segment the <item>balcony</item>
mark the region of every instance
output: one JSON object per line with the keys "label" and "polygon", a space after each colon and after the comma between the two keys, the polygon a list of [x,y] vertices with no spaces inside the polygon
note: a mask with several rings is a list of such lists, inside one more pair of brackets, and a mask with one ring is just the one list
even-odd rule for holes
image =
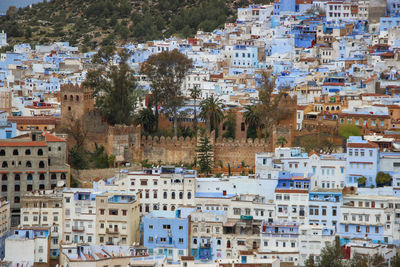
{"label": "balcony", "polygon": [[201,245],[200,243],[200,248],[211,248],[211,243],[202,243]]}
{"label": "balcony", "polygon": [[119,229],[117,228],[106,228],[106,233],[109,234],[119,234]]}
{"label": "balcony", "polygon": [[82,226],[72,226],[72,231],[77,232],[84,232],[85,228]]}

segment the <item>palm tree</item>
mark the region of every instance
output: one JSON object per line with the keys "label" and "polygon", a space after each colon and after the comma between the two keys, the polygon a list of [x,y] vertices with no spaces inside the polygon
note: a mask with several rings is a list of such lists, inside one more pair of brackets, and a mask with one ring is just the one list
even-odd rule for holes
{"label": "palm tree", "polygon": [[141,109],[136,115],[134,119],[135,124],[140,125],[138,124],[142,125],[144,131],[149,134],[153,132],[155,124],[156,124],[156,118],[153,112],[150,108],[144,108],[146,109]]}
{"label": "palm tree", "polygon": [[223,110],[222,112],[223,107],[223,103],[219,99],[214,97],[215,96],[211,96],[201,102],[200,106],[201,108],[200,117],[206,121],[206,128],[209,133],[213,130],[217,131],[216,132],[216,138],[218,135],[218,128],[219,124],[223,121],[224,117]]}
{"label": "palm tree", "polygon": [[194,100],[194,114],[193,127],[196,134],[197,134],[197,122],[198,124],[197,117],[197,108],[196,103],[197,105],[197,99],[199,99],[201,92],[201,91],[196,84],[194,87],[195,88],[189,89],[190,93],[190,97]]}
{"label": "palm tree", "polygon": [[284,147],[288,142],[285,138],[284,136],[280,136],[277,140],[276,145],[279,145],[280,147]]}
{"label": "palm tree", "polygon": [[261,117],[259,112],[257,106],[253,105],[247,105],[246,107],[245,105],[245,110],[243,114],[245,120],[245,124],[249,127],[253,128],[256,130],[257,136],[259,139],[261,137],[260,130],[261,130],[263,126]]}

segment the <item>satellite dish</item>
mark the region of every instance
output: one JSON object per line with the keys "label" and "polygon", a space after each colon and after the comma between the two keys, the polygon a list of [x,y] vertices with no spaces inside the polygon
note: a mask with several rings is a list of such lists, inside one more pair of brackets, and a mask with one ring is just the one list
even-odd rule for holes
{"label": "satellite dish", "polygon": [[64,187],[65,186],[65,182],[63,181],[58,181],[57,183],[57,187]]}

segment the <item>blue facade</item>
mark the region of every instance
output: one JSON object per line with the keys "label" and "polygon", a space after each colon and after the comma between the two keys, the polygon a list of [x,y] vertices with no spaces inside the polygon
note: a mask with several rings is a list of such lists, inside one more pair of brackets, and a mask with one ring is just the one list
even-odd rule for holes
{"label": "blue facade", "polygon": [[353,136],[348,139],[347,144],[347,156],[346,161],[347,175],[346,184],[353,186],[358,186],[358,179],[363,176],[367,178],[365,186],[368,187],[372,185],[376,186],[376,176],[378,171],[379,165],[379,149],[377,145],[362,139],[363,138],[359,136],[355,137]]}
{"label": "blue facade", "polygon": [[387,30],[394,28],[392,27],[400,26],[400,16],[395,16],[397,17],[381,17],[380,20],[380,31],[389,31]]}
{"label": "blue facade", "polygon": [[143,219],[143,236],[144,244],[148,249],[150,255],[165,255],[169,261],[174,261],[178,260],[174,254],[174,250],[178,250],[178,256],[185,256],[188,248],[188,239],[189,227],[188,212],[194,209],[178,209],[175,211],[154,211],[147,215]]}
{"label": "blue facade", "polygon": [[340,221],[340,210],[342,199],[342,193],[336,192],[309,192],[309,214],[308,218],[310,224],[315,225],[324,225],[329,227],[333,227],[337,231],[338,225]]}
{"label": "blue facade", "polygon": [[310,186],[310,179],[308,178],[303,178],[303,174],[289,173],[291,172],[284,171],[280,171],[278,175],[278,183],[276,187],[276,189],[304,189],[309,190]]}
{"label": "blue facade", "polygon": [[233,54],[233,59],[232,66],[237,67],[256,67],[258,63],[258,49],[257,47],[242,45],[235,45],[232,52]]}

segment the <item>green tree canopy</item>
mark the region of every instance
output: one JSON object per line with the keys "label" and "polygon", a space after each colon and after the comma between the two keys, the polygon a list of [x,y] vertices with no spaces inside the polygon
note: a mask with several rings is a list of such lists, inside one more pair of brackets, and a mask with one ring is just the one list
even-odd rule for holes
{"label": "green tree canopy", "polygon": [[215,130],[216,134],[216,138],[218,135],[218,127],[221,122],[222,122],[224,117],[222,109],[223,109],[223,105],[222,101],[218,98],[212,95],[201,102],[201,108],[200,117],[206,121],[206,126],[207,130],[209,133],[214,130]]}
{"label": "green tree canopy", "polygon": [[392,176],[389,174],[381,171],[377,173],[376,180],[377,187],[390,186],[391,186],[392,182]]}
{"label": "green tree canopy", "polygon": [[158,54],[151,55],[141,68],[141,72],[147,75],[151,82],[152,92],[152,104],[155,106],[156,114],[157,131],[158,129],[158,106],[162,104],[164,112],[171,115],[173,117],[174,127],[174,134],[176,137],[178,126],[177,122],[179,109],[183,104],[183,97],[181,88],[185,77],[188,72],[193,66],[192,60],[185,55],[181,53],[176,49],[169,51],[164,51]]}
{"label": "green tree canopy", "polygon": [[213,147],[210,142],[210,139],[206,136],[204,135],[200,137],[200,140],[196,150],[197,154],[197,163],[199,167],[199,171],[207,176],[211,172],[212,168],[212,156],[213,150],[212,152]]}
{"label": "green tree canopy", "polygon": [[116,51],[114,47],[105,47],[100,49],[93,61],[98,67],[94,70],[89,71],[83,85],[93,89],[96,100],[96,106],[101,111],[103,115],[110,124],[123,124],[130,125],[134,116],[137,105],[143,94],[142,90],[138,86],[135,78],[134,73],[127,63],[129,55],[126,50],[122,50],[119,54],[120,63],[114,65],[114,56]]}

